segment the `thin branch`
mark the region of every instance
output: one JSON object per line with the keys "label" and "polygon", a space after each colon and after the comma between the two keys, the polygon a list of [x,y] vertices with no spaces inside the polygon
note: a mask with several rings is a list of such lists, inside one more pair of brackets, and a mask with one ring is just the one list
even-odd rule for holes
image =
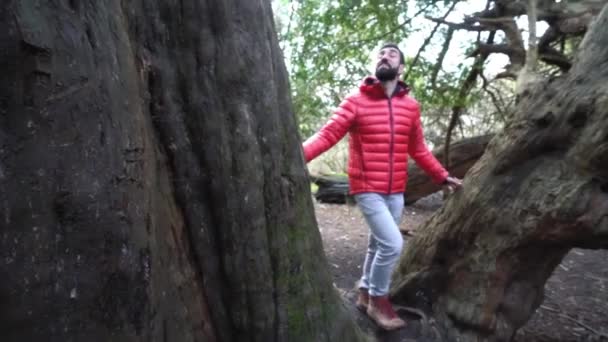
{"label": "thin branch", "polygon": [[[538,44],[539,58],[544,62],[550,65],[556,65],[562,72],[566,72],[572,67],[572,62],[565,54],[565,47],[566,35],[558,33],[557,29],[550,26],[539,40]],[[559,50],[551,46],[555,41],[559,46]]]}
{"label": "thin branch", "polygon": [[[289,18],[288,24],[286,32],[284,36],[286,38],[289,36],[291,29],[293,18],[293,17],[295,13],[296,12],[294,8],[295,6],[295,2],[293,2],[291,6],[291,12]],[[286,39],[282,39],[283,41],[283,46],[279,47],[282,48],[280,49],[284,51],[284,45],[286,41]]]}
{"label": "thin branch", "polygon": [[511,17],[486,18],[484,17],[469,17],[468,16],[467,21],[475,21],[481,23],[479,24],[488,25],[495,25],[499,26],[504,25],[509,25],[513,22],[513,18]]}
{"label": "thin branch", "polygon": [[[462,84],[455,103],[452,109],[452,113],[446,134],[444,149],[444,163],[446,168],[449,168],[449,149],[451,141],[452,132],[456,125],[460,123],[460,116],[464,108],[464,102],[476,82],[478,76],[482,71],[483,65],[490,53],[480,53],[475,59],[473,66],[466,79]],[[487,44],[493,44],[496,32],[496,30],[491,30],[487,40]],[[449,25],[452,30],[459,29],[464,26],[457,24],[450,23]],[[492,1],[493,0],[488,0],[486,4],[486,10],[488,10]],[[477,44],[480,44],[481,35],[477,34]],[[474,26],[468,25],[468,27],[472,27],[474,31],[481,27],[479,26]],[[446,23],[446,21],[444,20],[439,19],[435,22]]]}
{"label": "thin branch", "polygon": [[408,24],[415,18],[417,17],[424,12],[430,7],[435,5],[435,3],[429,3],[429,4],[420,10],[416,13],[410,18],[399,24],[395,27],[387,32],[378,35],[370,38],[353,41],[346,42],[347,45],[364,43],[372,41],[377,41],[382,38],[388,35],[393,33],[402,28]]}
{"label": "thin branch", "polygon": [[462,120],[458,120],[458,128],[460,131],[461,136],[464,136],[464,129],[463,125]]}
{"label": "thin branch", "polygon": [[454,33],[454,29],[450,27],[447,32],[446,37],[437,61],[432,71],[431,80],[431,86],[433,90],[436,84],[436,80],[443,63],[443,61],[446,55]]}
{"label": "thin branch", "polygon": [[483,72],[480,72],[479,76],[481,77],[482,81],[482,89],[490,96],[491,100],[495,107],[498,112],[502,113],[505,111],[501,107],[497,97],[495,93],[491,90],[488,88],[489,83]]}
{"label": "thin branch", "polygon": [[508,44],[517,49],[521,49],[525,55],[525,49],[521,33],[513,17],[511,20],[505,21],[498,25],[498,26],[505,34],[506,39]]}
{"label": "thin branch", "polygon": [[[446,168],[449,168],[449,148],[451,141],[453,129],[454,129],[460,120],[460,116],[465,106],[464,102],[473,87],[475,86],[478,75],[482,72],[483,65],[490,54],[487,53],[481,53],[476,58],[472,68],[467,77],[462,84],[455,104],[452,109],[452,113],[446,134],[446,137],[444,147],[444,161]],[[492,31],[488,37],[486,44],[493,44],[496,32]]]}
{"label": "thin branch", "polygon": [[425,16],[425,18],[431,21],[435,22],[439,24],[444,24],[456,30],[479,31],[489,31],[497,29],[491,26],[483,25],[479,25],[463,23],[456,23],[445,20],[440,18],[436,18],[428,16]]}
{"label": "thin branch", "polygon": [[[434,35],[438,29],[441,25],[441,23],[437,23],[429,35],[425,40],[418,51],[413,60],[410,64],[404,76],[404,79],[407,79],[413,67],[416,65],[421,54],[432,39]],[[454,1],[452,5],[443,16],[442,19],[445,20],[454,9],[456,5],[457,5],[459,1]]]}
{"label": "thin branch", "polygon": [[548,46],[553,42],[560,38],[563,38],[564,36],[559,34],[557,30],[553,27],[551,26],[547,28],[547,29],[544,33],[540,38],[538,42],[539,49],[541,49]]}
{"label": "thin branch", "polygon": [[363,67],[357,63],[352,62],[351,60],[345,59],[344,61],[346,64],[347,70],[348,70],[350,74],[365,74],[368,72],[366,68],[364,67]]}
{"label": "thin branch", "polygon": [[562,72],[567,72],[571,68],[572,64],[571,60],[566,57],[565,55],[554,49],[549,47],[544,49],[540,51],[540,59],[544,62],[550,65],[554,65],[558,67]]}
{"label": "thin branch", "polygon": [[[520,1],[506,0],[495,0],[496,5],[491,9],[487,9],[483,11],[475,13],[474,16],[479,17],[490,18],[494,18],[506,16],[511,17],[517,17],[526,14],[526,7],[524,3]],[[546,16],[546,14],[541,11],[541,14]]]}
{"label": "thin branch", "polygon": [[[496,80],[499,79],[508,78],[513,80],[517,78],[517,74],[514,72],[507,70],[496,75],[494,79]],[[506,68],[508,69],[512,66],[510,66]]]}

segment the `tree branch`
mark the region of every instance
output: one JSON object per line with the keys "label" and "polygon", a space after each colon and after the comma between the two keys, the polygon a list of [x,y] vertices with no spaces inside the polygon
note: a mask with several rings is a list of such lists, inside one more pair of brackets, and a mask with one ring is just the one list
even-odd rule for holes
{"label": "tree branch", "polygon": [[516,79],[517,75],[516,73],[509,70],[510,68],[510,66],[508,66],[506,71],[500,73],[495,76],[495,79],[504,79],[502,78]]}
{"label": "tree branch", "polygon": [[445,20],[441,18],[437,18],[428,16],[425,16],[425,18],[431,21],[435,22],[439,24],[444,24],[456,30],[479,31],[489,31],[497,28],[485,25],[479,25],[464,23],[456,23]]}
{"label": "tree branch", "polygon": [[528,0],[528,28],[529,32],[528,41],[528,50],[526,54],[526,66],[528,71],[532,72],[536,72],[537,68],[538,60],[538,51],[536,30],[537,18],[537,0]]}
{"label": "tree branch", "polygon": [[554,65],[558,67],[561,71],[566,72],[571,68],[572,64],[571,60],[566,57],[566,56],[555,49],[547,47],[539,51],[539,56],[542,61],[550,65]]}
{"label": "tree branch", "polygon": [[[441,25],[441,23],[437,23],[429,35],[425,40],[418,51],[404,76],[404,79],[407,79],[413,67],[416,65],[421,54],[429,43],[438,29]],[[441,19],[445,20],[453,10],[459,1],[454,1],[452,5],[447,11]]]}
{"label": "tree branch", "polygon": [[[293,19],[293,17],[295,13],[294,3],[292,3],[289,16],[287,29],[285,34],[284,37],[289,37],[292,25]],[[284,39],[286,38],[282,39],[284,45],[280,46],[281,50],[284,50],[286,39]]]}
{"label": "tree branch", "polygon": [[[452,113],[446,134],[446,137],[444,147],[445,150],[444,155],[444,162],[447,168],[449,166],[449,148],[451,141],[451,136],[453,130],[459,122],[460,116],[465,107],[465,100],[474,86],[475,86],[478,75],[481,74],[485,61],[489,55],[489,53],[480,53],[476,58],[472,68],[467,77],[462,84],[455,104],[452,109]],[[493,44],[496,32],[492,31],[489,35],[486,44]]]}
{"label": "tree branch", "polygon": [[547,28],[547,29],[544,33],[540,38],[538,42],[539,49],[542,49],[546,47],[549,47],[551,44],[559,39],[563,39],[565,35],[560,35],[554,27],[551,26]]}
{"label": "tree branch", "polygon": [[491,18],[496,18],[502,16],[509,16],[511,17],[523,15],[526,11],[525,4],[518,1],[506,0],[495,0],[495,5],[492,9],[487,8],[483,11],[475,13],[474,16],[478,17]]}
{"label": "tree branch", "polygon": [[521,34],[514,19],[509,17],[500,16],[492,18],[470,17],[466,18],[465,23],[455,23],[444,20],[440,18],[435,18],[427,17],[429,20],[447,25],[454,29],[472,31],[474,32],[502,30],[505,34],[506,40],[506,44],[497,45],[497,47],[491,47],[490,44],[481,45],[471,55],[473,56],[482,53],[492,53],[494,52],[503,53],[509,56],[511,64],[515,70],[519,70],[524,66],[525,62],[526,52]]}
{"label": "tree branch", "polygon": [[501,53],[510,56],[514,55],[517,51],[513,47],[507,44],[494,44],[480,43],[477,48],[472,55],[482,54]]}
{"label": "tree branch", "polygon": [[491,100],[495,107],[498,112],[502,114],[504,111],[500,104],[498,99],[495,93],[491,90],[488,88],[489,83],[483,72],[480,72],[479,76],[481,77],[482,81],[482,89],[490,96]]}
{"label": "tree branch", "polygon": [[454,30],[452,27],[449,27],[446,36],[445,40],[439,55],[436,63],[432,71],[431,80],[431,86],[433,90],[436,84],[436,80],[443,63],[443,61],[446,55],[453,36]]}
{"label": "tree branch", "polygon": [[385,36],[393,33],[402,28],[406,25],[410,23],[413,19],[417,17],[424,12],[430,8],[430,7],[435,5],[434,1],[433,3],[428,4],[423,8],[416,13],[411,17],[403,22],[399,24],[395,27],[387,32],[378,35],[370,38],[353,41],[346,42],[346,44],[358,44],[373,41],[377,41]]}

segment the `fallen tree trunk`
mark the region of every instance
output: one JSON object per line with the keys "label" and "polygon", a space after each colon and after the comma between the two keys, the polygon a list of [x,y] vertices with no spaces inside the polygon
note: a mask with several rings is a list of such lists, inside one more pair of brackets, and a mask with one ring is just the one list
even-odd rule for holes
{"label": "fallen tree trunk", "polygon": [[418,234],[411,239],[396,271],[391,294],[396,303],[415,305],[431,310],[449,341],[510,341],[520,327],[524,325],[543,301],[545,282],[570,248],[608,248],[608,89],[606,85],[608,74],[608,9],[606,6],[584,39],[574,64],[568,75],[544,82],[523,97],[511,122],[489,144],[483,156],[467,173],[462,190],[457,192],[423,225],[417,230]]}
{"label": "fallen tree trunk", "polygon": [[[480,158],[493,135],[485,135],[461,140],[451,145],[449,155],[449,171],[451,175],[462,178],[473,164]],[[348,180],[346,176],[311,176],[311,181],[317,185],[318,189],[314,196],[319,202],[330,203],[337,203],[342,204],[352,200],[351,196],[347,194],[349,190],[348,184]],[[412,204],[421,198],[440,190],[441,186],[435,183],[411,160],[408,170],[408,177],[407,190],[405,196],[407,204]],[[441,146],[433,151],[438,160],[443,160],[445,150]]]}
{"label": "fallen tree trunk", "polygon": [[342,204],[354,201],[351,195],[349,195],[349,189],[348,178],[345,176],[340,176],[331,175],[327,176],[311,176],[311,181],[319,187],[314,194],[315,198],[320,202]]}

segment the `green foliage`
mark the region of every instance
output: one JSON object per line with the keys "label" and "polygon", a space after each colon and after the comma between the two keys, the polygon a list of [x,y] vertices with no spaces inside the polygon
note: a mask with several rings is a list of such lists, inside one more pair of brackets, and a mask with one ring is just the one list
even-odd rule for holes
{"label": "green foliage", "polygon": [[[441,142],[453,107],[462,104],[474,108],[473,104],[478,101],[488,101],[483,92],[474,92],[465,98],[459,98],[460,86],[467,75],[473,60],[463,58],[457,65],[449,52],[443,64],[450,64],[450,69],[437,64],[439,50],[448,37],[445,27],[440,28],[429,40],[417,58],[412,57],[420,49],[426,33],[430,33],[435,24],[421,17],[425,15],[440,17],[458,0],[418,0],[414,2],[405,0],[392,1],[380,0],[302,0],[298,1],[274,0],[281,45],[284,51],[289,72],[294,108],[303,138],[307,138],[319,129],[342,99],[357,86],[363,77],[372,73],[371,62],[372,55],[380,44],[389,41],[399,43],[407,54],[405,70],[409,70],[406,81],[412,89],[412,95],[423,105],[425,130],[431,143]],[[475,42],[471,40],[463,46],[457,46],[449,51],[460,50],[460,55],[464,55],[464,50],[473,48]],[[467,135],[464,128],[455,135]],[[423,37],[416,40],[408,40],[414,35]]]}
{"label": "green foliage", "polygon": [[[290,76],[293,103],[302,137],[307,138],[319,129],[342,99],[357,86],[362,78],[372,72],[371,57],[380,44],[389,41],[399,43],[406,55],[406,81],[412,89],[412,95],[422,104],[425,135],[431,147],[444,143],[448,124],[455,107],[463,107],[452,140],[499,130],[514,110],[514,99],[511,81],[489,80],[479,76],[472,90],[462,87],[473,66],[473,58],[465,57],[477,49],[476,41],[485,42],[488,38],[488,32],[481,33],[447,29],[447,25],[438,25],[424,16],[439,18],[458,13],[454,19],[448,17],[447,21],[460,22],[462,15],[482,10],[486,5],[486,1],[440,0],[392,1],[380,0],[273,0],[280,39]],[[567,37],[552,45],[571,59],[580,43],[580,38]],[[562,72],[553,66],[541,65],[540,71],[549,76],[558,75]],[[497,75],[497,64],[489,67],[486,61],[484,75]],[[498,30],[494,43],[505,44],[505,34]],[[325,164],[330,165],[334,160],[342,164],[342,159],[326,155]],[[333,165],[331,170],[340,171],[343,166]]]}
{"label": "green foliage", "polygon": [[387,41],[401,41],[409,34],[402,24],[405,20],[403,14],[407,12],[408,1],[350,0],[329,1],[321,0],[298,1],[293,7],[289,23],[279,25],[283,30],[280,35],[287,59],[287,64],[290,72],[294,106],[303,136],[310,136],[328,116],[330,112],[348,92],[352,90],[365,75],[369,73],[370,53],[379,43]]}

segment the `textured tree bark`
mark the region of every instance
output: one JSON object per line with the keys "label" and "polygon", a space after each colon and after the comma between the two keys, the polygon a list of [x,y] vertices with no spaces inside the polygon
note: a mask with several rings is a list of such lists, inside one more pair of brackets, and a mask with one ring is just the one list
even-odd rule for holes
{"label": "textured tree bark", "polygon": [[506,129],[492,140],[481,159],[468,171],[463,190],[457,193],[419,230],[419,234],[411,240],[395,274],[392,295],[397,302],[422,305],[426,303],[441,324],[449,341],[509,341],[542,302],[545,282],[565,254],[573,247],[590,248],[608,248],[608,91],[605,85],[608,78],[608,6],[602,12],[586,36],[570,73],[538,88],[522,100],[515,116]]}
{"label": "textured tree bark", "polygon": [[333,288],[316,225],[281,53],[278,48],[269,0],[61,1],[12,0],[0,7],[0,166],[0,298],[0,333],[3,341],[352,341],[361,339]]}
{"label": "textured tree bark", "polygon": [[[462,178],[473,164],[480,158],[493,135],[484,135],[461,140],[455,143],[450,145],[449,164],[449,169],[450,174],[456,177]],[[321,202],[334,203],[345,203],[349,198],[348,192],[349,190],[347,177],[339,176],[313,176],[310,180],[319,186],[318,190],[314,197]],[[441,185],[434,183],[423,170],[418,167],[415,162],[411,161],[408,168],[408,180],[405,197],[406,203],[411,204],[423,197],[427,196],[441,190]],[[432,152],[438,160],[443,160],[445,150],[443,147],[439,147]]]}

